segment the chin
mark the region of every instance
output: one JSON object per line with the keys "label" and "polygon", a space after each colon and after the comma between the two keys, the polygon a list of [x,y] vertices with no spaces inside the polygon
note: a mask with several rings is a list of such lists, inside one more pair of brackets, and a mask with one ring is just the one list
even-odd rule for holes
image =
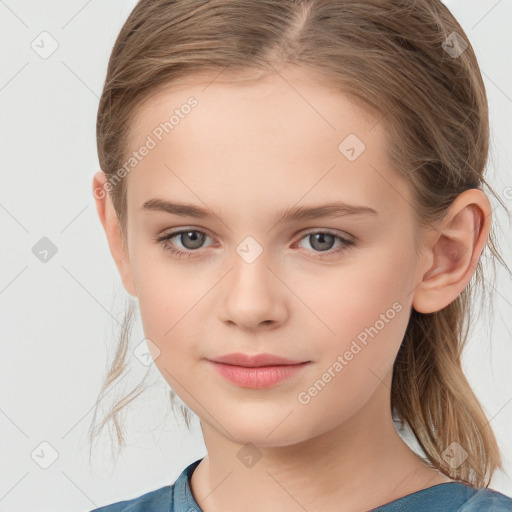
{"label": "chin", "polygon": [[[307,440],[308,436],[307,432],[302,432],[297,430],[297,423],[285,420],[281,417],[270,416],[264,421],[261,419],[248,418],[244,421],[238,421],[234,420],[228,423],[224,423],[225,428],[232,435],[228,439],[243,446],[249,444],[253,445],[260,448],[272,448],[283,447],[297,444]],[[291,420],[293,413],[288,417]],[[223,430],[219,433],[223,434]]]}

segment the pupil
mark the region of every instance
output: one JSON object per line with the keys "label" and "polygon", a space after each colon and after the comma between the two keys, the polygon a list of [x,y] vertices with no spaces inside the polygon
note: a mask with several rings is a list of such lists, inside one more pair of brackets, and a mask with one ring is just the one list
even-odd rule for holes
{"label": "pupil", "polygon": [[[326,237],[329,242],[327,242],[327,246],[332,246],[332,243],[334,239],[334,235],[328,234],[319,233],[312,235],[313,237],[314,243],[311,244],[313,248],[320,250],[328,250],[333,247],[325,247],[326,241],[325,243]],[[318,239],[320,242],[320,247],[314,245],[317,245],[317,244]]]}
{"label": "pupil", "polygon": [[[193,249],[198,248],[201,246],[203,239],[203,235],[202,235],[195,231],[188,231],[190,232],[182,233],[181,238],[181,243],[188,249]],[[187,243],[184,242],[184,238],[185,236],[190,238],[186,241]],[[191,247],[186,244],[190,242],[190,240],[192,241],[192,245]]]}

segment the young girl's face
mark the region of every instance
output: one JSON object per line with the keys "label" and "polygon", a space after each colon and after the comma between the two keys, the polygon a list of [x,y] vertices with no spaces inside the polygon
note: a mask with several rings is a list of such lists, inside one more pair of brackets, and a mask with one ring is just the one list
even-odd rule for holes
{"label": "young girl's face", "polygon": [[[142,105],[131,131],[130,150],[138,152],[139,163],[127,175],[127,220],[129,271],[123,284],[138,297],[143,327],[158,369],[177,394],[205,423],[232,441],[267,446],[287,445],[307,440],[365,417],[368,423],[389,414],[389,398],[393,363],[406,329],[416,288],[430,264],[415,255],[411,194],[406,183],[395,175],[385,157],[385,134],[383,122],[358,108],[347,97],[316,82],[305,71],[289,70],[250,84],[222,82],[210,78],[168,88]],[[212,360],[230,353],[257,354],[266,353],[308,364],[298,366],[284,379],[274,383],[234,382],[222,375]],[[340,202],[365,210],[358,213],[339,210],[318,215],[284,216],[284,211],[306,210]],[[156,239],[181,230],[185,232],[161,243]],[[209,215],[192,215],[197,210],[210,210]],[[167,201],[175,207],[158,209]]]}

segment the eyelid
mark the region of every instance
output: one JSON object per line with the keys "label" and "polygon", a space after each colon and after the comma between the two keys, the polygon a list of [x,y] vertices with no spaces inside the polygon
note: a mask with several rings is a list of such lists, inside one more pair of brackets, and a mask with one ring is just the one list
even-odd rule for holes
{"label": "eyelid", "polygon": [[302,234],[301,238],[309,234],[320,233],[330,234],[341,238],[347,241],[355,241],[355,237],[344,231],[341,231],[329,228],[309,228],[304,231],[297,232],[297,235]]}
{"label": "eyelid", "polygon": [[[334,235],[332,236],[337,236],[348,241],[356,242],[356,237],[346,232],[330,228],[320,228],[307,228],[297,231],[291,238],[296,238],[299,234],[303,238],[309,234],[320,233],[318,232]],[[165,230],[162,235],[157,235],[154,237],[155,241],[160,241],[165,238],[170,238],[183,232],[194,231],[205,234],[212,239],[216,238],[210,234],[209,230],[192,226],[187,226],[181,227],[169,228],[169,230]]]}
{"label": "eyelid", "polygon": [[[298,244],[309,235],[318,233],[327,234],[335,237],[341,242],[341,246],[337,249],[331,249],[327,251],[313,252],[317,256],[313,256],[313,259],[326,260],[340,253],[344,253],[357,245],[357,238],[348,233],[329,228],[308,228],[305,230],[301,230],[293,235],[294,240],[299,234],[301,235],[297,240],[292,247],[299,249]],[[184,248],[174,247],[168,249],[165,245],[171,244],[170,239],[183,233],[190,232],[196,232],[201,233],[214,240],[215,238],[208,234],[208,230],[200,228],[185,226],[181,227],[173,228],[161,235],[154,237],[155,241],[161,245],[163,245],[165,250],[180,257],[186,255],[190,258],[195,253],[202,253],[201,249],[207,249],[207,247],[194,250]]]}
{"label": "eyelid", "polygon": [[212,239],[216,238],[210,234],[209,230],[202,228],[187,226],[181,227],[171,228],[163,231],[162,234],[157,234],[154,238],[155,241],[160,241],[165,238],[170,238],[184,232],[190,232],[188,231],[198,232],[206,235]]}

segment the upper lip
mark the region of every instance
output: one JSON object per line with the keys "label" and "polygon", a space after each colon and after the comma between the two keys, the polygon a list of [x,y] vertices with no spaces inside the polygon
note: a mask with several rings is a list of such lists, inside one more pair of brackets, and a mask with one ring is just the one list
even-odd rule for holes
{"label": "upper lip", "polygon": [[280,365],[292,365],[307,362],[305,361],[293,360],[266,353],[251,355],[240,353],[233,353],[209,359],[210,361],[245,367],[260,367]]}

